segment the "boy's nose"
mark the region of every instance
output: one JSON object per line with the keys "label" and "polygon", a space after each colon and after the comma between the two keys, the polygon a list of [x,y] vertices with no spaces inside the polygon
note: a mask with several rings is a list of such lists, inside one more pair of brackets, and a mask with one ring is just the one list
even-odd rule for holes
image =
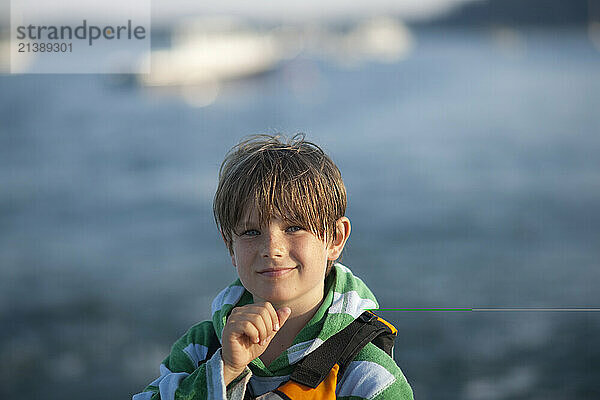
{"label": "boy's nose", "polygon": [[265,235],[265,239],[262,252],[262,256],[266,258],[279,258],[283,256],[285,252],[285,245],[284,241],[279,235],[270,233],[270,234]]}

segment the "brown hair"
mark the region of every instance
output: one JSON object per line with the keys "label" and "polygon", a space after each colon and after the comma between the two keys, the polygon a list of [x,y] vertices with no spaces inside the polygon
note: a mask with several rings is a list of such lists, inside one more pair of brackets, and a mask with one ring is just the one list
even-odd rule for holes
{"label": "brown hair", "polygon": [[[336,236],[336,221],[345,215],[347,200],[345,187],[339,169],[320,147],[306,140],[303,134],[298,134],[289,139],[280,136],[262,135],[253,135],[240,142],[228,152],[219,170],[219,180],[213,203],[213,210],[216,223],[224,238],[228,248],[231,253],[234,230],[244,215],[246,208],[250,205],[254,205],[258,213],[258,223],[265,226],[272,217],[277,216],[289,222],[302,226],[324,241],[333,241]],[[332,265],[330,260],[328,267]]]}

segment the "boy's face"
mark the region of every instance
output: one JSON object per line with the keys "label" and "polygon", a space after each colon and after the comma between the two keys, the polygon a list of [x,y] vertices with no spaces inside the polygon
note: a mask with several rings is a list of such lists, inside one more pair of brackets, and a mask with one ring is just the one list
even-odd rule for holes
{"label": "boy's face", "polygon": [[341,246],[321,240],[311,232],[293,224],[286,222],[280,218],[272,218],[267,226],[259,226],[254,208],[248,210],[236,228],[232,239],[232,262],[244,287],[254,296],[255,301],[268,301],[277,306],[313,306],[322,300],[327,261],[337,259],[345,242]]}

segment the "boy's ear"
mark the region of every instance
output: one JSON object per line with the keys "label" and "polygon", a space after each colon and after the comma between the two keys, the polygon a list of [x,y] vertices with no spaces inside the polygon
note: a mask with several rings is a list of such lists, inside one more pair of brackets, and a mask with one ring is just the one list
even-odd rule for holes
{"label": "boy's ear", "polygon": [[351,227],[350,220],[344,216],[336,221],[336,236],[334,240],[328,245],[328,260],[336,260],[340,256],[351,231]]}

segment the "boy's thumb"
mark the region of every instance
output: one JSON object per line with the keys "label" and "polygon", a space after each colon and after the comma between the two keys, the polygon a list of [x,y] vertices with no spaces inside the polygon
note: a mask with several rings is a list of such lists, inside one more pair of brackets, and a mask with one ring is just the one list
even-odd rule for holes
{"label": "boy's thumb", "polygon": [[282,307],[276,311],[279,319],[279,326],[281,327],[287,320],[291,314],[291,309],[288,307]]}

